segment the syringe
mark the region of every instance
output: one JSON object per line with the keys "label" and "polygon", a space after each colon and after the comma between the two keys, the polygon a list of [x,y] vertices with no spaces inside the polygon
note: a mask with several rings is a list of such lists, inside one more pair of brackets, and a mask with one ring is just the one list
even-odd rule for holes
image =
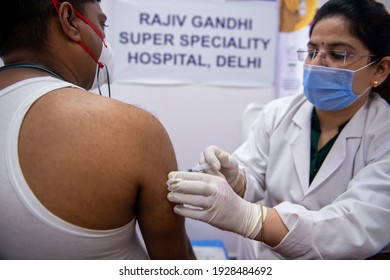
{"label": "syringe", "polygon": [[193,167],[187,170],[189,172],[202,172],[202,171],[207,169],[211,169],[210,165],[207,163],[203,163],[205,164],[201,164]]}

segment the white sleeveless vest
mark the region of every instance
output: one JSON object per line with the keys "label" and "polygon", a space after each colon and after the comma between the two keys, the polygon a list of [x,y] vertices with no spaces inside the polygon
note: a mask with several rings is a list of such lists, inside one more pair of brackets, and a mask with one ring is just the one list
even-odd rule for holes
{"label": "white sleeveless vest", "polygon": [[47,210],[33,194],[24,178],[19,164],[18,153],[18,140],[20,127],[27,112],[34,102],[47,93],[60,88],[76,86],[51,77],[41,77],[22,81],[0,91],[0,259],[66,259],[70,260],[81,259],[149,259],[137,234],[135,218],[128,224],[120,228],[109,230],[94,230],[78,227],[59,218]]}

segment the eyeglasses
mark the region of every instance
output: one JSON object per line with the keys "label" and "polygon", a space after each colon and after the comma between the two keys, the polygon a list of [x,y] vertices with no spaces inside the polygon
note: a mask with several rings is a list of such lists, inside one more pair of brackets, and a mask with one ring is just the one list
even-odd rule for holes
{"label": "eyeglasses", "polygon": [[304,50],[300,49],[297,52],[298,56],[298,60],[303,62],[310,63],[316,58],[317,54],[320,54],[320,56],[322,63],[325,58],[331,65],[336,66],[343,66],[353,61],[354,58],[359,57],[371,57],[376,55],[372,55],[368,54],[367,55],[361,54],[352,54],[345,51],[337,50],[333,50],[319,51],[315,49]]}

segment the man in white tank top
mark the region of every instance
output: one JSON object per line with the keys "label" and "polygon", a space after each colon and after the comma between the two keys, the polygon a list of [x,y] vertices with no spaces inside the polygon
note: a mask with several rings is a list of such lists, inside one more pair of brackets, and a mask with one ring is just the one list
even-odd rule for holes
{"label": "man in white tank top", "polygon": [[[86,91],[104,82],[112,69],[112,53],[105,41],[104,29],[106,18],[97,0],[75,0],[66,2],[54,0],[31,0],[27,1],[2,1],[0,5],[0,56],[5,66],[0,69],[0,259],[192,259],[194,255],[185,232],[184,219],[174,214],[167,198],[166,175],[177,168],[174,151],[169,137],[160,122],[150,114],[136,107]],[[138,222],[145,246],[135,230]]]}

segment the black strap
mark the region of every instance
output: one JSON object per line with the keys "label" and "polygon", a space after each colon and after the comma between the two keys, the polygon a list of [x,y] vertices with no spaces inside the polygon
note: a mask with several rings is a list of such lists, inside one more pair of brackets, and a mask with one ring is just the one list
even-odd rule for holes
{"label": "black strap", "polygon": [[12,64],[1,67],[0,68],[0,72],[10,69],[21,68],[32,68],[41,70],[51,74],[60,79],[65,81],[66,80],[53,71],[49,69],[42,66],[31,64],[27,64],[22,63],[18,64]]}

